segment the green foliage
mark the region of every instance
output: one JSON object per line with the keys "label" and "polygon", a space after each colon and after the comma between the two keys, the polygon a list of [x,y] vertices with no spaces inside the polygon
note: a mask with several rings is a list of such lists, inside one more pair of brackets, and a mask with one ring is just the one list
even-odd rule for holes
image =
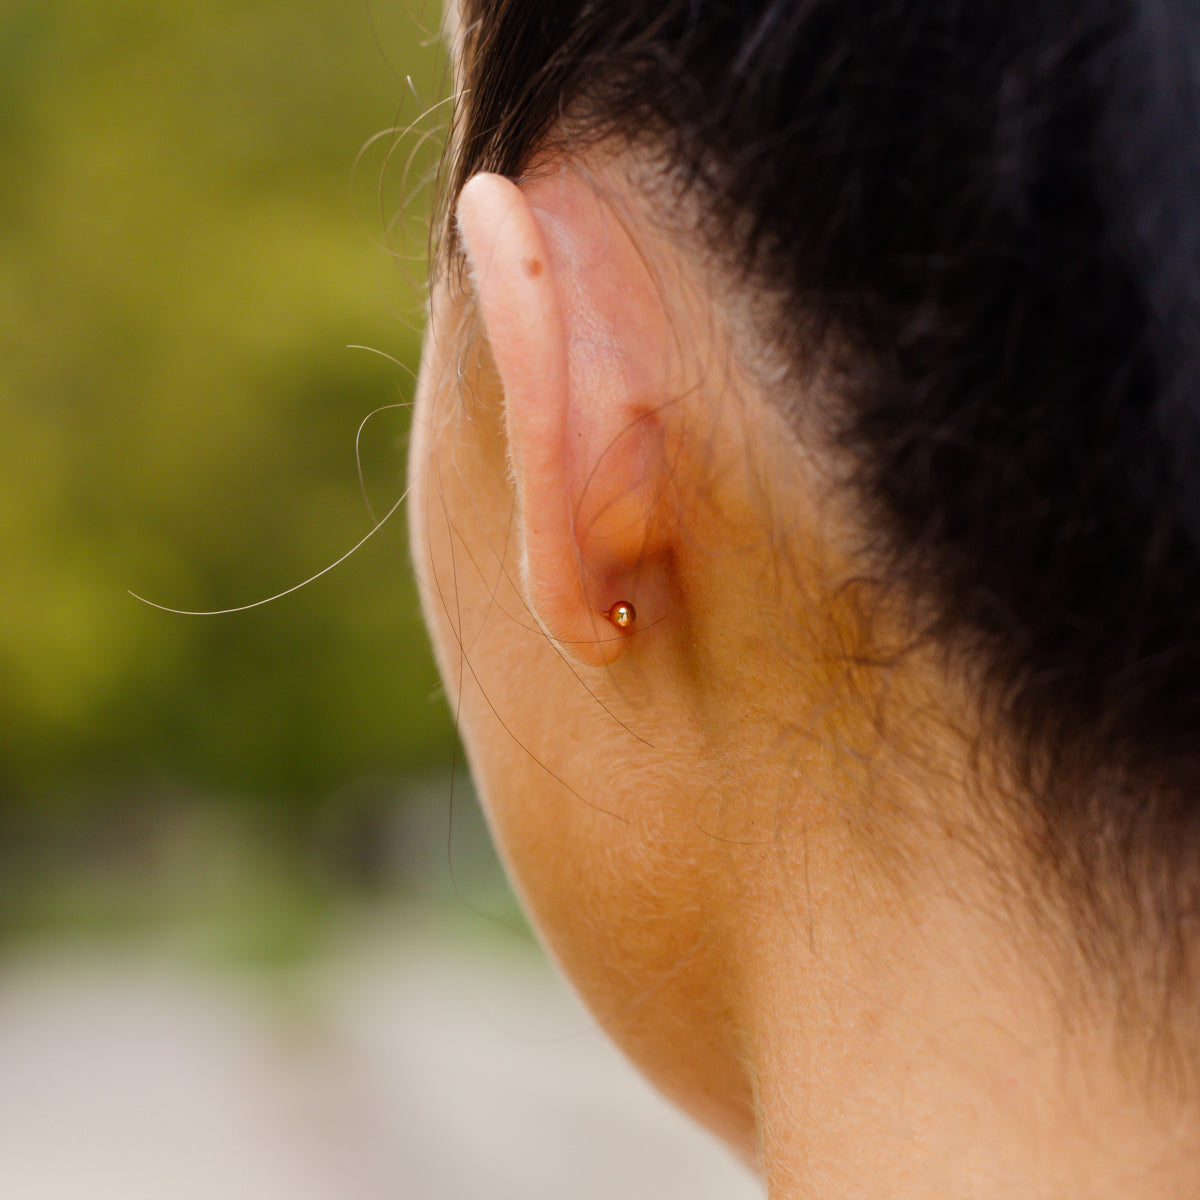
{"label": "green foliage", "polygon": [[[402,513],[336,572],[292,596],[246,613],[217,617],[173,616],[136,603],[127,588],[169,607],[217,610],[280,593],[339,557],[372,527],[355,466],[355,431],[372,409],[409,400],[418,351],[428,185],[437,149],[419,136],[370,138],[391,125],[413,122],[445,91],[435,17],[305,0],[104,0],[9,0],[0,10],[0,640],[0,805],[8,825],[101,812],[114,796],[153,787],[229,797],[303,816],[349,776],[404,771],[444,759],[452,743],[410,582]],[[377,514],[387,510],[403,490],[406,412],[399,408],[376,416],[363,432],[364,487]],[[349,348],[369,344],[399,362]]]}

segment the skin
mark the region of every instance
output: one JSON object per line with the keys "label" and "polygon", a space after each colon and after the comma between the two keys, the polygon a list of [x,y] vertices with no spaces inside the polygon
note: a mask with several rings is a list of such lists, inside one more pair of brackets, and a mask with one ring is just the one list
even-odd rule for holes
{"label": "skin", "polygon": [[[903,617],[854,581],[864,568],[852,555],[854,516],[831,483],[837,467],[825,449],[796,439],[744,364],[754,360],[726,298],[685,245],[663,235],[620,162],[596,149],[583,161],[550,164],[524,187],[484,175],[467,185],[457,211],[469,266],[436,282],[418,393],[411,458],[411,532],[426,618],[486,813],[510,873],[546,944],[606,1029],[651,1079],[763,1174],[771,1197],[1185,1197],[1200,1191],[1197,1106],[1138,1085],[1114,1054],[1114,1018],[1072,986],[1062,940],[1026,903],[1018,840],[981,801],[961,683],[915,652],[878,669],[861,665],[903,637]],[[622,631],[602,615],[619,599],[633,602],[638,619]]]}

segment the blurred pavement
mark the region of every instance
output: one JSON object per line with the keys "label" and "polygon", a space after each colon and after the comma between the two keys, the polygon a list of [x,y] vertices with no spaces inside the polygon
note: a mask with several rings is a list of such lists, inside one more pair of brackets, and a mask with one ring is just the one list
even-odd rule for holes
{"label": "blurred pavement", "polygon": [[0,1196],[23,1200],[162,1200],[467,1200],[605,1200],[681,1196],[694,1200],[752,1200],[760,1189],[724,1151],[661,1101],[608,1044],[534,951],[440,937],[427,927],[399,919],[382,932],[356,934],[320,962],[280,975],[201,970],[162,952],[38,950],[0,969]]}

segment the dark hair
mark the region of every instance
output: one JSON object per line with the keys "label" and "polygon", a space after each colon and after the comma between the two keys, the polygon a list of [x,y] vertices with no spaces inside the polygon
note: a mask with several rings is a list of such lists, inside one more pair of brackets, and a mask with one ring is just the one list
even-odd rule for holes
{"label": "dark hair", "polygon": [[454,192],[479,169],[518,177],[546,146],[614,136],[640,146],[701,214],[699,235],[764,296],[782,297],[765,332],[796,365],[839,347],[841,443],[852,453],[855,486],[882,540],[872,548],[890,584],[902,583],[940,641],[983,670],[985,700],[1031,799],[1042,848],[1075,885],[1131,881],[1130,896],[1150,891],[1175,932],[1200,868],[1200,189],[1200,6],[1166,0],[732,0],[464,0]]}

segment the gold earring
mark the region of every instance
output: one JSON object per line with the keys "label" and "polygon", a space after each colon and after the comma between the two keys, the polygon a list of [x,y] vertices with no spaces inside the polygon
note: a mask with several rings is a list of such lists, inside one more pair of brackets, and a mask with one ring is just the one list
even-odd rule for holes
{"label": "gold earring", "polygon": [[605,615],[618,629],[627,629],[631,627],[636,619],[636,612],[633,605],[626,601],[615,602]]}

